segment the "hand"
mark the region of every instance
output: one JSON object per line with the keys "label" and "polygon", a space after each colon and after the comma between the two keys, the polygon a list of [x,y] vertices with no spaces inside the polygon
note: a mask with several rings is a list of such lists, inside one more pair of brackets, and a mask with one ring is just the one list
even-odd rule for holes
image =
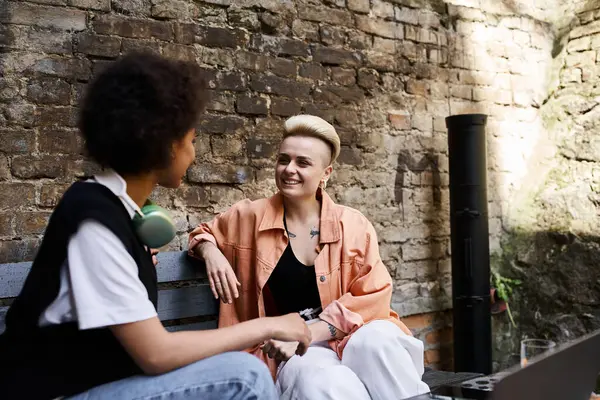
{"label": "hand", "polygon": [[155,267],[157,266],[158,262],[158,260],[156,256],[159,252],[159,250],[157,249],[151,249],[152,261]]}
{"label": "hand", "polygon": [[299,342],[295,341],[291,342],[285,342],[277,340],[271,339],[266,342],[261,346],[263,353],[268,355],[268,357],[274,359],[278,361],[286,361],[290,359],[294,355],[295,355],[299,345]]}
{"label": "hand", "polygon": [[241,286],[231,266],[226,258],[218,248],[214,244],[205,242],[197,247],[201,246],[202,256],[206,264],[206,269],[210,287],[216,300],[220,298],[224,303],[230,304],[239,297],[238,287]]}
{"label": "hand", "polygon": [[295,350],[295,354],[300,355],[304,355],[306,352],[312,341],[312,334],[307,324],[298,313],[292,313],[278,317],[273,317],[271,319],[273,326],[271,338],[279,341],[290,342],[298,342]]}

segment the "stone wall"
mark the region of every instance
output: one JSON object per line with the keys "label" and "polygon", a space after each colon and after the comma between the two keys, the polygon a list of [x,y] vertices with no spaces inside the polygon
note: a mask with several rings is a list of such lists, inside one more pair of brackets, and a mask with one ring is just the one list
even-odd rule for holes
{"label": "stone wall", "polygon": [[[96,168],[84,159],[74,127],[77,103],[89,79],[119,54],[142,47],[172,57],[198,61],[209,75],[213,99],[200,126],[196,164],[190,169],[184,186],[175,193],[157,189],[154,200],[171,209],[181,232],[169,249],[185,249],[186,231],[243,198],[257,198],[274,193],[273,158],[284,118],[302,112],[319,115],[335,124],[342,139],[342,150],[328,192],[340,203],[359,209],[373,222],[380,238],[382,256],[396,282],[392,306],[402,315],[410,317],[415,331],[427,344],[429,363],[449,362],[450,288],[448,161],[444,118],[452,113],[477,112],[489,113],[488,140],[490,238],[493,252],[502,255],[502,242],[529,214],[513,211],[526,208],[534,184],[553,169],[540,163],[557,155],[557,140],[544,117],[558,68],[556,39],[575,23],[575,12],[588,6],[583,2],[495,0],[112,0],[3,1],[0,5],[0,245],[0,263],[32,258],[48,217],[60,194],[75,177],[93,172]],[[575,70],[579,62],[592,63],[591,45],[598,40],[582,35],[570,43],[569,66],[562,75],[564,83],[587,80],[592,70]],[[597,13],[590,9],[584,18],[595,28]],[[581,104],[581,113],[590,109]]]}

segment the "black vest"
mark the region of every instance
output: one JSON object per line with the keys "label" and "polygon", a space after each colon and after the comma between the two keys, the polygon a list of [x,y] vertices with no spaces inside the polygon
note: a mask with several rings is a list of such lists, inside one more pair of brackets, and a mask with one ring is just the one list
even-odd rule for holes
{"label": "black vest", "polygon": [[143,373],[107,328],[79,330],[76,322],[40,327],[38,323],[40,316],[57,297],[60,286],[60,268],[66,260],[68,240],[77,230],[82,221],[93,219],[112,231],[122,242],[138,266],[139,278],[146,288],[149,298],[156,308],[157,300],[157,275],[151,256],[136,236],[130,216],[119,198],[103,185],[93,183],[77,182],[69,188],[52,214],[41,245],[22,290],[11,306],[6,316],[6,330],[0,337],[0,397],[8,399],[49,399],[77,394],[95,386]]}

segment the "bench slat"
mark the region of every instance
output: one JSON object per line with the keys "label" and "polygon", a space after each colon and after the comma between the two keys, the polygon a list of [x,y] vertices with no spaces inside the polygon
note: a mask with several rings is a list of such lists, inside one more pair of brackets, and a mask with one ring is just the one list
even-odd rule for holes
{"label": "bench slat", "polygon": [[167,289],[159,292],[158,301],[158,313],[161,321],[200,316],[217,315],[219,304],[214,298],[208,284],[204,284],[199,286],[174,289]]}
{"label": "bench slat", "polygon": [[[160,283],[191,280],[196,279],[203,279],[207,277],[203,263],[199,261],[187,256],[186,252],[178,251],[180,252],[166,252],[158,254],[159,263],[157,267],[158,282]],[[31,262],[0,264],[0,298],[10,298],[18,296],[27,276],[32,264]]]}
{"label": "bench slat", "polygon": [[171,332],[183,331],[196,330],[200,330],[217,329],[217,323],[216,319],[211,321],[207,321],[201,322],[182,325],[170,326],[165,329]]}
{"label": "bench slat", "polygon": [[[158,308],[158,314],[161,321],[172,320],[200,316],[208,316],[217,315],[219,305],[217,300],[215,300],[207,283],[199,286],[174,289],[161,290],[159,293]],[[0,334],[5,330],[5,316],[9,307],[0,307]]]}

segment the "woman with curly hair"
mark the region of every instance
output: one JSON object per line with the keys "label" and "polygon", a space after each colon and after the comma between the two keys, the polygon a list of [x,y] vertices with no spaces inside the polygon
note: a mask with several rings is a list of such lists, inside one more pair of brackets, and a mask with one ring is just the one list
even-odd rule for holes
{"label": "woman with curly hair", "polygon": [[190,234],[189,252],[206,262],[209,280],[215,296],[222,299],[219,322],[223,327],[260,317],[298,313],[308,322],[313,342],[304,357],[295,357],[296,343],[271,340],[249,349],[271,367],[282,399],[379,400],[402,399],[429,392],[429,387],[421,380],[424,369],[422,342],[415,338],[390,307],[392,291],[392,280],[380,257],[376,232],[371,223],[357,210],[335,204],[324,190],[340,151],[340,140],[333,126],[317,116],[299,115],[286,120],[276,162],[275,177],[278,193],[271,197],[252,202],[248,200],[241,201],[210,222],[202,224]]}
{"label": "woman with curly hair", "polygon": [[90,84],[81,108],[79,126],[89,156],[103,168],[103,172],[88,180],[74,183],[65,193],[53,213],[23,289],[8,311],[5,331],[0,337],[0,398],[51,399],[65,396],[74,399],[164,398],[177,399],[276,399],[275,389],[267,368],[253,356],[238,351],[268,339],[300,341],[297,351],[301,355],[310,341],[310,332],[298,314],[252,321],[218,330],[177,332],[167,332],[157,317],[157,276],[150,249],[173,238],[168,216],[162,215],[153,227],[145,223],[162,210],[150,205],[151,214],[145,212],[148,197],[156,185],[176,189],[195,157],[195,126],[206,102],[204,82],[197,64],[170,61],[155,55],[139,53],[126,56],[113,63]]}

